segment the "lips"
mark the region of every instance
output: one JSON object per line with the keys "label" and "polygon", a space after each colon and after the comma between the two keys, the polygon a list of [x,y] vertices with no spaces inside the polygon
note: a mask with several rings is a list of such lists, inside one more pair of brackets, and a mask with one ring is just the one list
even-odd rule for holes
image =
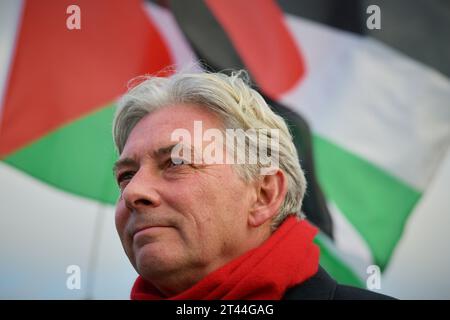
{"label": "lips", "polygon": [[132,232],[133,238],[138,234],[145,231],[149,230],[154,229],[154,230],[162,228],[168,228],[171,226],[156,225],[153,225],[149,226],[144,226],[136,228],[134,232],[133,233]]}

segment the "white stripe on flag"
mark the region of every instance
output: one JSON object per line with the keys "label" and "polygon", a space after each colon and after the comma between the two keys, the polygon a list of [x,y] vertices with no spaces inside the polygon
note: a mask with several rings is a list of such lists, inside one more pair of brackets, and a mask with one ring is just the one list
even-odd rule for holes
{"label": "white stripe on flag", "polygon": [[434,70],[403,55],[374,40],[331,28],[293,16],[286,16],[286,20],[305,57],[307,70],[305,79],[283,97],[282,101],[303,114],[311,125],[314,132],[375,164],[419,191],[425,190],[444,154],[443,153],[450,141],[450,81]]}
{"label": "white stripe on flag", "polygon": [[[106,206],[97,202],[73,195],[43,183],[0,161],[0,211],[1,215],[0,232],[1,236],[0,249],[2,260],[0,267],[0,299],[84,299],[88,298],[101,299],[128,299],[130,290],[136,275],[123,250],[114,227],[114,206]],[[81,270],[81,290],[69,290],[66,286],[67,278],[71,275],[66,272],[68,265],[78,265]],[[95,220],[103,214],[104,224],[99,226],[100,234],[95,235]],[[90,263],[92,253],[96,253],[95,264]],[[92,252],[95,245],[99,250]]]}
{"label": "white stripe on flag", "polygon": [[328,204],[329,211],[332,217],[334,241],[336,248],[346,256],[346,262],[352,266],[352,269],[360,275],[366,276],[366,270],[368,266],[373,264],[373,258],[368,245],[357,230],[348,220],[345,216],[333,202],[329,202]]}
{"label": "white stripe on flag", "polygon": [[412,213],[407,225],[403,236],[399,243],[383,276],[381,285],[383,292],[403,299],[450,299],[450,279],[448,275],[450,268],[449,246],[450,242],[450,199],[449,195],[450,167],[450,147],[446,156],[429,187]]}
{"label": "white stripe on flag", "polygon": [[175,66],[177,70],[189,71],[187,69],[193,71],[198,70],[196,62],[198,59],[188,43],[183,33],[179,27],[173,15],[166,9],[148,2],[144,4],[146,13],[149,15],[162,35],[163,40],[170,49],[170,53],[175,62]]}

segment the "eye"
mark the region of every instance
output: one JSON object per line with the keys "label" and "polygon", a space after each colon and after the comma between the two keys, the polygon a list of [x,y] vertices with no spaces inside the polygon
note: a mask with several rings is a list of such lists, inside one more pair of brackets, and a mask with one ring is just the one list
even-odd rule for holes
{"label": "eye", "polygon": [[126,171],[124,172],[119,174],[117,178],[117,182],[120,186],[123,182],[127,181],[132,180],[130,179],[134,176],[134,172],[132,171]]}
{"label": "eye", "polygon": [[190,164],[187,160],[179,158],[170,158],[168,161],[168,167],[179,167],[184,165],[188,165]]}

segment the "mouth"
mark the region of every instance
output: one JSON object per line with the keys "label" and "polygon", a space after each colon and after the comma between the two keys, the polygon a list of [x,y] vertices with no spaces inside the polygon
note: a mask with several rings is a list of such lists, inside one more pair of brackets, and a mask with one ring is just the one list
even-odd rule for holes
{"label": "mouth", "polygon": [[156,232],[158,232],[164,229],[170,228],[170,226],[145,226],[147,227],[138,228],[133,234],[133,239],[134,239],[139,236],[144,235],[150,235]]}

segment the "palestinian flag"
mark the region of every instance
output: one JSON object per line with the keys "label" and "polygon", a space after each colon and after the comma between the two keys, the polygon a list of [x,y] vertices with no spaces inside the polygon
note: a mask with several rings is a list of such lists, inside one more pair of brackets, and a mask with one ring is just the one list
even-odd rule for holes
{"label": "palestinian flag", "polygon": [[[380,291],[404,298],[450,297],[450,279],[442,279],[442,271],[450,268],[450,260],[440,260],[450,238],[445,227],[449,222],[448,180],[450,176],[450,70],[433,49],[440,38],[412,46],[426,30],[401,32],[405,28],[418,28],[398,20],[402,12],[396,5],[376,0],[381,12],[381,30],[370,30],[366,26],[368,2],[361,1],[315,1],[227,0],[142,2],[138,1],[76,1],[81,17],[80,30],[66,28],[68,1],[8,1],[0,3],[0,162],[1,262],[0,298],[127,298],[135,274],[122,251],[113,223],[114,205],[118,195],[111,169],[116,156],[111,139],[111,126],[116,100],[126,89],[127,81],[138,75],[157,72],[172,64],[182,70],[200,58],[209,69],[247,68],[256,87],[288,121],[292,129],[310,187],[303,207],[307,217],[322,230],[316,241],[321,246],[321,264],[341,282],[364,287],[366,283],[368,266],[377,265],[383,272]],[[434,4],[417,8],[408,2],[412,14],[420,13],[419,21],[446,21]],[[67,290],[68,265],[78,265],[81,271],[81,290]],[[442,40],[442,53],[449,49]]]}
{"label": "palestinian flag", "polygon": [[[70,15],[65,12],[74,1],[2,1],[0,30],[6,34],[0,38],[7,43],[7,48],[2,47],[2,93],[0,134],[1,224],[2,253],[0,295],[4,298],[65,298],[128,297],[135,275],[122,251],[114,226],[114,207],[118,194],[111,166],[117,157],[112,143],[111,126],[117,98],[126,91],[128,80],[139,75],[156,72],[176,62],[160,30],[141,1],[92,1],[88,0],[75,2],[80,9],[81,29],[67,29],[66,22]],[[68,290],[66,286],[67,268],[71,265],[78,265],[81,271],[81,290]]]}

